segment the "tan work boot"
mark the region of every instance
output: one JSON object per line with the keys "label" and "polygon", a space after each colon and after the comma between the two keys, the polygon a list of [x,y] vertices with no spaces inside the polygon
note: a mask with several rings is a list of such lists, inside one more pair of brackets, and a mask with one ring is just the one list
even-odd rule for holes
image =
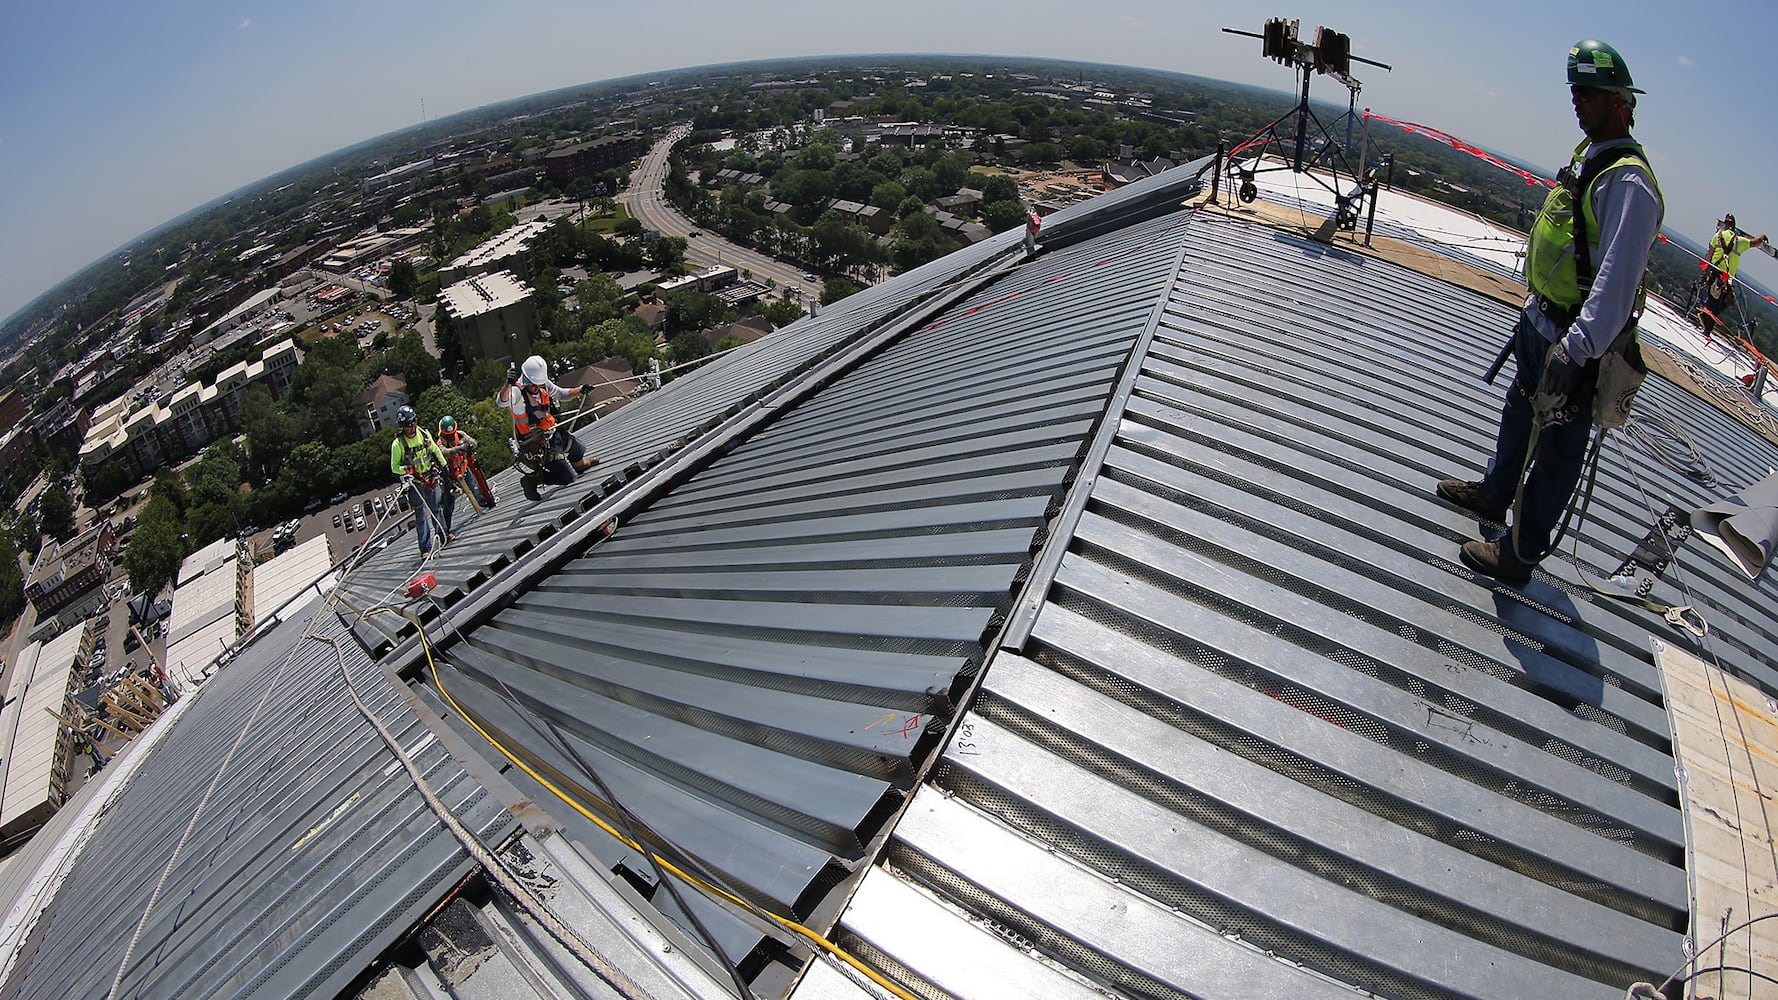
{"label": "tan work boot", "polygon": [[1510,550],[1510,543],[1502,540],[1484,542],[1471,540],[1464,543],[1460,551],[1461,561],[1468,567],[1478,573],[1497,579],[1514,586],[1522,586],[1530,582],[1536,564],[1522,561]]}
{"label": "tan work boot", "polygon": [[1440,497],[1465,510],[1485,520],[1503,523],[1507,506],[1493,502],[1484,493],[1482,483],[1451,479],[1439,482],[1436,491]]}

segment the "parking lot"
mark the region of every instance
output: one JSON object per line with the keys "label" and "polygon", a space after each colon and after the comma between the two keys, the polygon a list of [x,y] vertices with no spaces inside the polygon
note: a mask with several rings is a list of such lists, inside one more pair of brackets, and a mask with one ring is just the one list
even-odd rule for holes
{"label": "parking lot", "polygon": [[[393,513],[379,513],[374,505],[385,497],[398,498],[401,491],[398,484],[390,484],[379,489],[350,496],[345,500],[328,506],[316,513],[295,518],[296,528],[291,544],[300,544],[318,536],[328,537],[330,560],[337,562],[362,543],[381,525],[385,529],[403,523],[411,524],[411,511],[400,510],[398,502]],[[250,542],[255,553],[275,549],[274,540],[278,525],[251,536]],[[342,523],[335,524],[336,514]],[[368,514],[366,504],[371,504]]]}

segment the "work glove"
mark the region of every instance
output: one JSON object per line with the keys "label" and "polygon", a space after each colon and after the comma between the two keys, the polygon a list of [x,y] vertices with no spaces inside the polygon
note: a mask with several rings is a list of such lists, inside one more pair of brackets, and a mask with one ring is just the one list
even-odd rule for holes
{"label": "work glove", "polygon": [[1543,375],[1533,399],[1533,406],[1545,421],[1552,424],[1564,423],[1575,415],[1569,412],[1571,399],[1577,394],[1584,371],[1584,363],[1577,363],[1568,352],[1563,341],[1558,340],[1551,348],[1546,357]]}
{"label": "work glove", "polygon": [[516,386],[520,379],[520,373],[517,365],[509,365],[506,375],[507,386]]}

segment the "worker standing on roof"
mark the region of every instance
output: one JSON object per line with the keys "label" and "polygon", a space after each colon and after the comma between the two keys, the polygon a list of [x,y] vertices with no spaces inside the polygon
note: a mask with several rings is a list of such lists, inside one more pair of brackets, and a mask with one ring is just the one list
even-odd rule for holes
{"label": "worker standing on roof", "polygon": [[1586,137],[1543,205],[1529,239],[1526,273],[1531,293],[1517,323],[1512,348],[1518,371],[1504,403],[1495,450],[1481,481],[1446,480],[1438,484],[1438,495],[1488,521],[1502,522],[1524,481],[1513,530],[1492,540],[1464,542],[1460,559],[1474,571],[1517,586],[1527,582],[1552,545],[1552,534],[1578,484],[1592,427],[1592,407],[1599,357],[1608,350],[1624,350],[1633,338],[1645,268],[1664,210],[1663,198],[1645,153],[1631,135],[1638,90],[1622,57],[1608,44],[1590,39],[1576,43],[1567,57],[1567,76],[1577,120]]}
{"label": "worker standing on roof", "polygon": [[447,458],[431,434],[417,426],[417,415],[411,406],[403,405],[397,411],[398,433],[392,444],[391,471],[406,478],[414,495],[414,508],[418,546],[422,559],[428,557],[432,550],[432,531],[435,523],[443,530],[440,493],[447,466]]}
{"label": "worker standing on roof", "polygon": [[586,455],[584,445],[564,427],[559,426],[552,408],[555,400],[575,398],[585,393],[585,385],[566,390],[550,380],[545,360],[536,354],[526,359],[518,371],[509,371],[507,383],[497,394],[496,401],[510,410],[521,450],[541,454],[547,453],[546,445],[552,445],[565,456],[564,468],[557,470],[562,485],[599,462],[598,458]]}
{"label": "worker standing on roof", "polygon": [[436,441],[445,457],[448,479],[443,485],[441,494],[442,528],[447,542],[454,541],[453,520],[457,484],[462,483],[470,489],[476,489],[476,484],[470,476],[469,466],[471,455],[477,444],[473,437],[458,428],[453,416],[445,415],[440,420]]}
{"label": "worker standing on roof", "polygon": [[1709,244],[1707,265],[1701,278],[1705,288],[1706,304],[1699,317],[1706,340],[1710,339],[1716,324],[1733,304],[1733,286],[1741,255],[1748,250],[1767,243],[1766,234],[1751,238],[1739,234],[1734,214],[1728,213],[1719,223],[1719,228]]}

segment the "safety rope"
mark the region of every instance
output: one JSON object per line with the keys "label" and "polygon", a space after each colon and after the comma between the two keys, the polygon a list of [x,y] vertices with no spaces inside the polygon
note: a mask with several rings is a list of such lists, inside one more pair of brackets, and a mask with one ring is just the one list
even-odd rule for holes
{"label": "safety rope", "polygon": [[[427,635],[419,628],[418,635],[434,685],[459,716],[510,762],[578,814],[638,854],[651,854],[662,868],[708,895],[763,917],[801,937],[821,950],[845,963],[901,1000],[920,1000],[910,992],[837,945],[815,930],[789,918],[759,907],[735,893],[691,873],[610,825],[578,800],[539,772],[487,730],[454,697],[441,680]],[[372,614],[400,614],[390,609],[378,609]]]}

